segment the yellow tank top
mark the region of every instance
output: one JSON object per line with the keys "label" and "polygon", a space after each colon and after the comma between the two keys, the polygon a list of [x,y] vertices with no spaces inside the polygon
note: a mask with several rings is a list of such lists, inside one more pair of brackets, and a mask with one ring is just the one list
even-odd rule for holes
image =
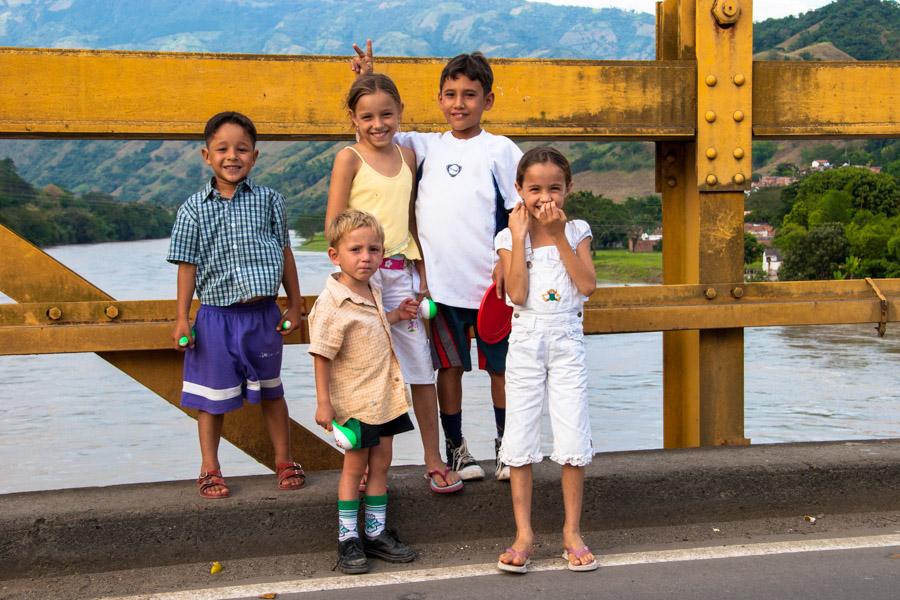
{"label": "yellow tank top", "polygon": [[391,177],[383,175],[370,166],[359,152],[355,148],[349,147],[359,158],[362,163],[352,182],[349,197],[348,207],[368,212],[374,215],[382,225],[385,235],[385,257],[402,255],[411,260],[421,260],[421,255],[413,237],[409,231],[409,201],[413,183],[411,170],[406,163],[400,148],[396,146],[402,161],[400,172]]}

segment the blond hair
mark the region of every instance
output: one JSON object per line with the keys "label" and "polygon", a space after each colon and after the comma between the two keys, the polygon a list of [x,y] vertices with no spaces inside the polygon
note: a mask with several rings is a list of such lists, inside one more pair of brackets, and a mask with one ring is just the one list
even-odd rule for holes
{"label": "blond hair", "polygon": [[347,209],[336,216],[326,229],[326,238],[330,247],[336,248],[343,237],[349,233],[361,228],[370,228],[374,230],[383,244],[385,236],[383,228],[376,218],[370,213],[354,209]]}

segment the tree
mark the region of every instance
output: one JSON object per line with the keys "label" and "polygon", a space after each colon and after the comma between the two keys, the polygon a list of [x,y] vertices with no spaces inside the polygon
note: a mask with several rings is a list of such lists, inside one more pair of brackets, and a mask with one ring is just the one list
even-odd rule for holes
{"label": "tree", "polygon": [[797,166],[793,163],[785,162],[779,162],[772,173],[776,176],[791,177],[796,176],[799,170]]}
{"label": "tree", "polygon": [[758,241],[756,237],[746,231],[744,234],[744,264],[752,264],[761,258],[765,247]]}
{"label": "tree", "polygon": [[833,223],[818,226],[810,230],[808,234],[797,240],[789,250],[785,252],[784,261],[779,272],[779,277],[784,280],[806,280],[831,279],[834,273],[844,264],[848,257],[850,245],[844,233],[844,227],[840,224]]}
{"label": "tree", "polygon": [[754,141],[752,144],[752,165],[753,169],[758,169],[767,164],[777,151],[778,147],[777,143],[770,141]]}

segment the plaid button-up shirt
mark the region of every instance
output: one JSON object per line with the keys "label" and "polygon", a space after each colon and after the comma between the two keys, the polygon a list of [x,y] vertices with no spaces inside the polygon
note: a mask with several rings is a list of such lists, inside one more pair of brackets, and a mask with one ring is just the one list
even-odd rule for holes
{"label": "plaid button-up shirt", "polygon": [[201,303],[218,306],[226,306],[261,296],[274,296],[278,293],[283,275],[284,259],[283,248],[290,245],[283,196],[269,188],[255,184],[248,178],[239,184],[230,200],[223,198],[210,182],[203,190],[193,195],[179,208],[172,233],[167,260],[173,263],[185,262],[196,265],[196,291]]}

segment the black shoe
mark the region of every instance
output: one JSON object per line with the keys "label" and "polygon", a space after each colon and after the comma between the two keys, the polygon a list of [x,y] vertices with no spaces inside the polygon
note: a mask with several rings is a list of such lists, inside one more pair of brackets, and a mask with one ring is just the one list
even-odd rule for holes
{"label": "black shoe", "polygon": [[374,538],[370,538],[366,537],[363,542],[364,551],[366,555],[377,557],[389,562],[400,563],[412,562],[416,557],[415,551],[401,542],[393,531],[385,529],[381,534]]}
{"label": "black shoe", "polygon": [[339,543],[338,550],[338,560],[336,566],[340,571],[346,574],[359,574],[366,573],[371,570],[360,540],[358,537],[349,539]]}

